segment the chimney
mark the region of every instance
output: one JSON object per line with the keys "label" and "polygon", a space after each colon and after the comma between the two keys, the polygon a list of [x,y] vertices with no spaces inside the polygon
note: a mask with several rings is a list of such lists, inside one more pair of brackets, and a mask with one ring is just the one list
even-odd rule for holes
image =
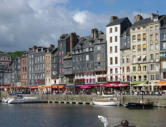
{"label": "chimney", "polygon": [[111,20],[110,18],[111,22],[112,22],[117,19],[119,18],[116,16],[111,16]]}
{"label": "chimney", "polygon": [[98,38],[99,34],[98,30],[99,29],[96,28],[92,29],[91,37],[94,39]]}
{"label": "chimney", "polygon": [[138,14],[138,16],[137,14],[134,18],[134,23],[135,23],[142,20],[144,18],[142,16]]}
{"label": "chimney", "polygon": [[155,21],[159,21],[158,20],[159,15],[154,13],[152,13],[151,16],[151,20]]}
{"label": "chimney", "polygon": [[77,36],[76,33],[70,33],[70,54],[72,52],[72,48],[73,48],[77,40]]}

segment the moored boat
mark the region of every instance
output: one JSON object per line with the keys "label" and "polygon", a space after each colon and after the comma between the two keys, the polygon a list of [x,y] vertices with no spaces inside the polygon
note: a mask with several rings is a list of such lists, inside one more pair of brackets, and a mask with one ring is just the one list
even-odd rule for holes
{"label": "moored boat", "polygon": [[141,103],[142,102],[138,103],[135,103],[131,102],[127,104],[126,103],[125,107],[131,109],[152,109],[153,107],[153,102]]}
{"label": "moored boat", "polygon": [[11,97],[4,99],[4,102],[10,104],[16,104],[29,103],[36,103],[43,102],[37,97],[23,97],[22,95],[18,95],[14,97]]}
{"label": "moored boat", "polygon": [[116,99],[112,99],[108,98],[110,99],[103,99],[93,100],[93,104],[95,105],[104,106],[116,106],[120,104],[120,102]]}

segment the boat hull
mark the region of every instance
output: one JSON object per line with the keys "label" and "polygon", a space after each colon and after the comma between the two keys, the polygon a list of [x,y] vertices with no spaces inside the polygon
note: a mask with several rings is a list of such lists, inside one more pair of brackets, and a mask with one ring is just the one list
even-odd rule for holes
{"label": "boat hull", "polygon": [[24,97],[22,98],[12,98],[8,100],[8,104],[18,104],[31,103],[40,103],[44,101],[42,101],[36,97]]}
{"label": "boat hull", "polygon": [[142,103],[129,103],[125,105],[126,108],[133,109],[152,109],[153,107],[153,103],[144,103],[146,104]]}
{"label": "boat hull", "polygon": [[112,101],[108,102],[103,102],[93,101],[94,106],[95,105],[104,106],[115,106],[119,105],[119,102],[110,102]]}

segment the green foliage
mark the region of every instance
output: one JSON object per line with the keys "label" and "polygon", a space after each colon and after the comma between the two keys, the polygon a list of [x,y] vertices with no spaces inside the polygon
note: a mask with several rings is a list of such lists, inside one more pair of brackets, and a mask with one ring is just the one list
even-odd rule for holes
{"label": "green foliage", "polygon": [[18,57],[23,56],[21,55],[25,52],[23,51],[17,51],[15,52],[10,52],[7,54],[11,55],[12,59],[16,59]]}

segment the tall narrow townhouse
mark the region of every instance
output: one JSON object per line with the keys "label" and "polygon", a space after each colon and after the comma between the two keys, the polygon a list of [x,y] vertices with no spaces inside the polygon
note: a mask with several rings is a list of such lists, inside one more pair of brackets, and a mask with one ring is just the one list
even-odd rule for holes
{"label": "tall narrow townhouse", "polygon": [[127,17],[123,18],[119,18],[115,16],[112,16],[111,19],[110,23],[106,26],[106,31],[107,47],[107,80],[110,81],[121,81],[122,79],[122,74],[120,58],[120,47],[121,37],[120,39],[121,34],[131,26],[131,23]]}
{"label": "tall narrow townhouse", "polygon": [[160,44],[160,36],[159,38],[160,32],[160,22],[162,21],[163,17],[155,14],[152,14],[151,17],[145,19],[140,15],[135,16],[134,20],[135,20],[133,25],[130,30],[131,40],[131,44],[132,64],[132,71],[131,73],[132,77],[132,81],[149,81],[149,83],[154,83],[159,80],[160,68],[159,60]]}
{"label": "tall narrow townhouse", "polygon": [[120,47],[121,45],[120,49],[121,63],[122,77],[122,81],[125,82],[129,82],[131,78],[129,77],[131,77],[130,73],[131,69],[130,65],[131,67],[131,56],[130,41],[130,29],[129,27],[126,31],[125,30],[121,36],[121,43]]}
{"label": "tall narrow townhouse", "polygon": [[148,42],[147,46],[148,54],[147,52],[148,68],[148,79],[146,79],[150,82],[148,83],[155,84],[159,81],[160,77],[160,28],[159,30],[160,26],[160,19],[163,17],[156,14],[151,14],[150,20],[152,21],[148,24]]}
{"label": "tall narrow townhouse", "polygon": [[[160,80],[166,80],[166,17],[164,16],[160,24]],[[166,83],[165,81],[164,83]]]}

